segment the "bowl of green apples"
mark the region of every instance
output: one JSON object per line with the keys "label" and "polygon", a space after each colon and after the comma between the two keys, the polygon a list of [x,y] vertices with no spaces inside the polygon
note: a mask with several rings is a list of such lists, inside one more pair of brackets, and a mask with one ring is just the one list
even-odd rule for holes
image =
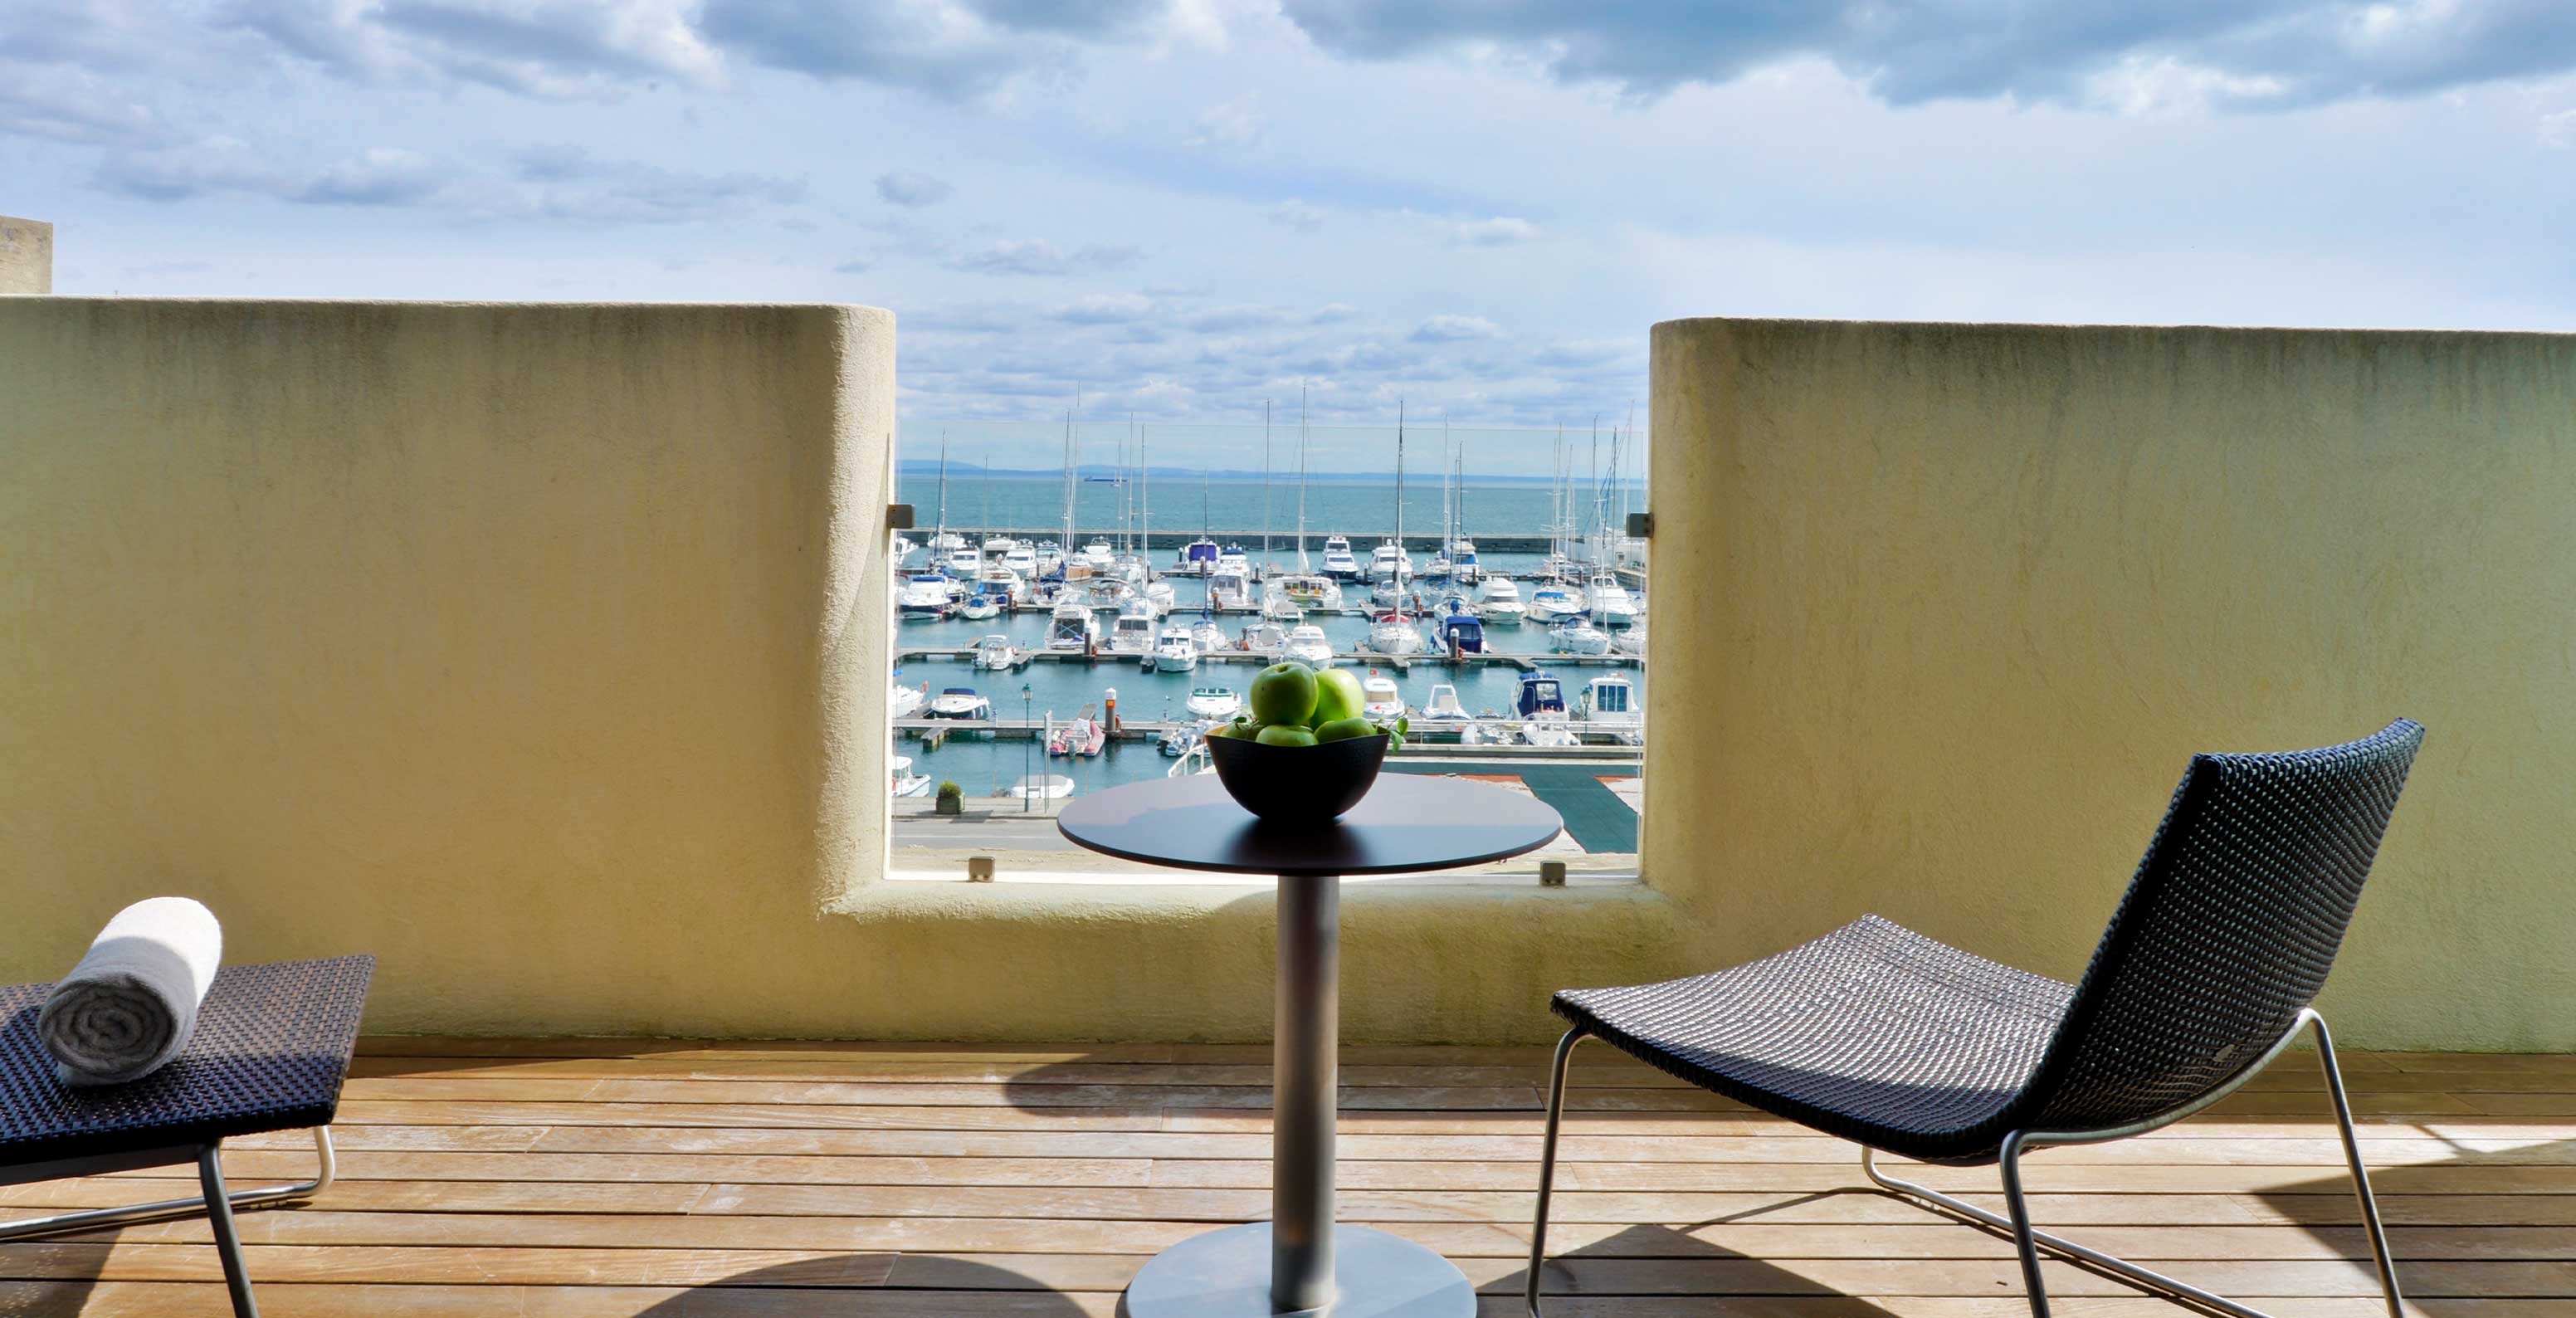
{"label": "bowl of green apples", "polygon": [[1401,746],[1409,720],[1373,721],[1362,716],[1363,694],[1357,678],[1340,669],[1318,671],[1291,660],[1264,669],[1251,683],[1246,714],[1208,731],[1206,741],[1217,778],[1236,802],[1253,815],[1274,823],[1314,825],[1330,822],[1356,805],[1375,782],[1387,752]]}

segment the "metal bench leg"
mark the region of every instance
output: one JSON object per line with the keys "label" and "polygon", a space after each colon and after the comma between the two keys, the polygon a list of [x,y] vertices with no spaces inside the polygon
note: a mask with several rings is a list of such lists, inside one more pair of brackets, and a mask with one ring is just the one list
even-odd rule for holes
{"label": "metal bench leg", "polygon": [[208,1216],[220,1258],[235,1318],[259,1318],[234,1222],[231,1196],[227,1193],[219,1159],[218,1142],[205,1145],[199,1152],[197,1163]]}
{"label": "metal bench leg", "polygon": [[1579,1027],[1563,1035],[1555,1051],[1547,1110],[1530,1257],[1524,1297],[1529,1318],[1542,1318],[1539,1300],[1542,1285],[1546,1235],[1554,1168],[1570,1057],[1576,1045],[1589,1036]]}
{"label": "metal bench leg", "polygon": [[2231,1318],[2272,1318],[2260,1311],[2106,1253],[2033,1228],[2020,1178],[2019,1159],[2028,1148],[2046,1144],[2098,1142],[2140,1134],[2175,1122],[2233,1091],[2294,1039],[2300,1028],[2312,1029],[2367,1236],[2370,1242],[2389,1318],[2406,1318],[2382,1222],[2367,1180],[2348,1101],[2325,1021],[2311,1009],[2305,1012],[2263,1058],[2228,1084],[2186,1109],[2148,1123],[2111,1132],[2054,1133],[2015,1131],[2006,1137],[2000,1149],[2000,1170],[2009,1216],[1999,1215],[1928,1187],[1886,1175],[1876,1167],[1874,1151],[1863,1147],[1863,1171],[1878,1187],[1937,1211],[2009,1234],[2017,1244],[2033,1318],[2048,1318],[2050,1312],[2039,1267],[2042,1251],[2120,1277],[2149,1292]]}
{"label": "metal bench leg", "polygon": [[[80,1211],[0,1223],[0,1240],[7,1240],[187,1215],[210,1207],[209,1200],[199,1197],[183,1197],[136,1205]],[[313,1196],[331,1185],[336,1169],[334,1150],[327,1126],[313,1129],[318,1165],[316,1177],[306,1181],[232,1192],[227,1198],[233,1207],[246,1207]]]}

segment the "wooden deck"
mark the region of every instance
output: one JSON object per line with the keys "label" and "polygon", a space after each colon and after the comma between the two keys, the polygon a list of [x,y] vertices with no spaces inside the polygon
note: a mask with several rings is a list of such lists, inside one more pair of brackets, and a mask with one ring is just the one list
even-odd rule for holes
{"label": "wooden deck", "polygon": [[[341,1112],[342,1181],[310,1205],[242,1214],[250,1266],[269,1318],[411,1316],[1106,1315],[1144,1257],[1197,1231],[1267,1213],[1266,1049],[1217,1045],[998,1050],[928,1046],[377,1039],[367,1046]],[[2011,1318],[2026,1312],[2008,1245],[1863,1189],[1852,1146],[1743,1111],[1588,1048],[1569,1117],[1549,1283],[1564,1318],[1735,1315],[1787,1318]],[[2309,1059],[2294,1055],[2210,1113],[2145,1140],[2035,1154],[2029,1174],[2042,1221],[2285,1315],[2375,1318],[2381,1309]],[[2405,1286],[2423,1314],[2508,1318],[2576,1315],[2576,1057],[2347,1054],[2346,1063]],[[1340,1212],[1443,1250],[1487,1292],[1485,1316],[1517,1315],[1545,1060],[1538,1050],[1421,1048],[1346,1053]],[[217,1315],[228,1312],[204,1221],[184,1220],[0,1248],[0,1314]],[[182,1192],[167,1172],[0,1189],[18,1211],[101,1205]],[[2055,1269],[2059,1313],[2080,1318],[2180,1313],[2088,1273]],[[243,1142],[225,1160],[236,1185],[306,1175],[310,1148],[292,1135]],[[1920,1168],[1920,1179],[1993,1201],[1993,1169]]]}

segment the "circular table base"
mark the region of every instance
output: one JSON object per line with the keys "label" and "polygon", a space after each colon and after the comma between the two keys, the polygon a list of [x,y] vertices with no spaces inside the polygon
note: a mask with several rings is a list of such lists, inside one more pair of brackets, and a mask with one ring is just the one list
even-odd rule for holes
{"label": "circular table base", "polygon": [[[1129,1286],[1120,1312],[1128,1318],[1283,1318],[1270,1303],[1271,1227],[1266,1222],[1221,1229],[1186,1240],[1150,1260]],[[1363,1227],[1335,1226],[1337,1300],[1321,1309],[1297,1311],[1318,1318],[1473,1318],[1477,1305],[1473,1289],[1459,1269],[1431,1250],[1387,1233]]]}

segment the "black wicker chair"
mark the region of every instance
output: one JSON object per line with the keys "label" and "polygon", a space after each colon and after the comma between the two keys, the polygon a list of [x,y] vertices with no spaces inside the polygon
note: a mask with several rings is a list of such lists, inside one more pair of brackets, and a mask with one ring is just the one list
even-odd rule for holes
{"label": "black wicker chair", "polygon": [[[309,1197],[329,1187],[335,1171],[329,1130],[353,1051],[374,959],[356,957],[223,967],[211,985],[189,1043],[167,1066],[133,1083],[77,1089],[58,1083],[53,1059],[37,1036],[37,1016],[52,984],[0,987],[0,1186],[193,1163],[203,1195],[0,1223],[0,1241],[91,1230],[204,1210],[209,1219],[237,1318],[258,1318],[231,1209]],[[229,1191],[219,1161],[219,1146],[226,1137],[309,1128],[314,1132],[318,1174],[305,1182]]]}
{"label": "black wicker chair", "polygon": [[[2072,986],[1964,953],[1872,915],[1778,955],[1716,973],[1643,986],[1558,992],[1552,1008],[1573,1024],[1555,1051],[1526,1301],[1538,1316],[1549,1200],[1569,1055],[1582,1039],[1597,1038],[1692,1084],[1861,1145],[1863,1167],[1875,1185],[1920,1205],[2012,1235],[2035,1318],[2049,1315],[2039,1263],[2043,1251],[2113,1274],[2154,1293],[2240,1318],[2267,1318],[2261,1312],[2032,1227],[2019,1172],[2023,1152],[2043,1145],[2098,1142],[2149,1132],[2200,1111],[2256,1075],[2304,1030],[2312,1030],[2390,1316],[2403,1318],[2399,1291],[2326,1024],[2310,1004],[2327,976],[2424,731],[2403,719],[2363,741],[2299,753],[2198,755],[2191,763],[2083,978]],[[1879,1171],[1878,1151],[1945,1165],[1999,1164],[2008,1218]]]}

